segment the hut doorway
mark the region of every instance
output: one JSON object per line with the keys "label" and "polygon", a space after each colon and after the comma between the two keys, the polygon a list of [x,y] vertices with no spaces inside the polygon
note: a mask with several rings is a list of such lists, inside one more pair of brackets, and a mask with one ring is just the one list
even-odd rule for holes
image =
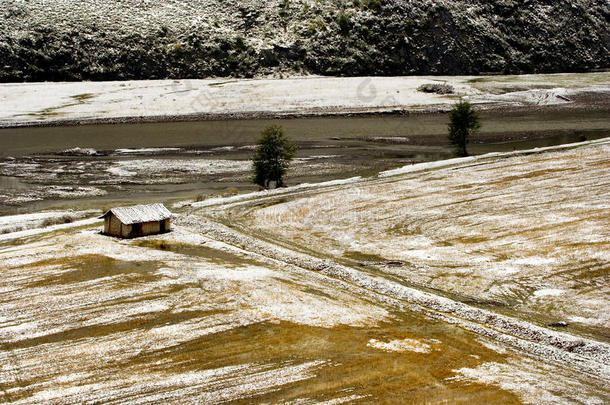
{"label": "hut doorway", "polygon": [[142,223],[136,223],[132,225],[132,231],[130,236],[135,237],[144,235],[143,234],[143,228]]}

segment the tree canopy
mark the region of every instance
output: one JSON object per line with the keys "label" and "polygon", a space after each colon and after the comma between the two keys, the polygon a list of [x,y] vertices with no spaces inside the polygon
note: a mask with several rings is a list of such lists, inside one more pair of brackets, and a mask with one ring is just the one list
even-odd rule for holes
{"label": "tree canopy", "polygon": [[455,105],[449,113],[450,122],[448,127],[450,143],[456,146],[457,152],[459,156],[468,156],[466,145],[469,143],[469,139],[481,126],[478,113],[474,110],[471,104],[466,101],[462,100]]}
{"label": "tree canopy", "polygon": [[288,140],[282,127],[276,125],[265,128],[262,132],[253,155],[253,182],[266,189],[269,188],[271,182],[275,182],[276,187],[282,187],[284,184],[283,177],[286,173],[290,163],[296,153],[296,146]]}

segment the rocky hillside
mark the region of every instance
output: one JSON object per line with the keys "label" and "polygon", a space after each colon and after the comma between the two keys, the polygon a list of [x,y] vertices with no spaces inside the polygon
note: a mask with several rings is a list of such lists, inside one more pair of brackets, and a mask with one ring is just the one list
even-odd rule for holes
{"label": "rocky hillside", "polygon": [[591,70],[610,67],[610,3],[606,0],[436,0],[184,0],[66,0],[51,2],[44,0],[1,0],[0,5],[0,81],[114,80],[227,76],[248,77],[262,75],[300,74],[347,75],[472,74],[483,72],[523,73]]}

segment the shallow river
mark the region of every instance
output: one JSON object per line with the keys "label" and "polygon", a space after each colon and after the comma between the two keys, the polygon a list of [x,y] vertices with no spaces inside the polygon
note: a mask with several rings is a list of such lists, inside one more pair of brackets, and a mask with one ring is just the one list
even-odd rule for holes
{"label": "shallow river", "polygon": [[[256,190],[250,181],[248,160],[259,132],[270,124],[280,124],[299,147],[298,157],[288,178],[288,184],[323,181],[328,179],[371,175],[379,171],[408,164],[452,157],[453,151],[446,141],[447,116],[438,114],[414,114],[403,116],[312,118],[274,120],[240,120],[156,123],[0,129],[0,214],[32,211],[49,208],[104,208],[113,204],[146,201],[169,201]],[[610,136],[610,118],[607,114],[582,112],[549,112],[530,113],[481,113],[483,128],[468,149],[474,154],[546,146]],[[75,151],[63,152],[74,148],[83,148]]]}

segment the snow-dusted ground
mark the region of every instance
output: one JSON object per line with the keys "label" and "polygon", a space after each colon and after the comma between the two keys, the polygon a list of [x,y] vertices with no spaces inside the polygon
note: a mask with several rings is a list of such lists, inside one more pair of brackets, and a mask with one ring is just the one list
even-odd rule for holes
{"label": "snow-dusted ground", "polygon": [[607,403],[607,397],[594,393],[584,394],[582,385],[572,378],[561,376],[557,378],[547,378],[556,371],[553,366],[526,358],[512,358],[503,364],[492,362],[487,362],[475,368],[463,368],[454,370],[457,375],[451,379],[459,383],[477,382],[492,385],[516,393],[522,403],[536,405],[548,405],[568,403],[589,404],[601,405]]}
{"label": "snow-dusted ground", "polygon": [[[461,76],[441,77],[356,77],[352,78],[304,77],[285,79],[227,80],[170,80],[148,81],[0,84],[0,126],[11,126],[30,122],[45,123],[54,121],[128,118],[163,117],[199,114],[218,117],[296,114],[335,114],[353,112],[406,110],[411,111],[432,111],[445,110],[461,96],[468,97],[474,104],[506,106],[552,105],[569,103],[571,95],[581,91],[610,92],[610,73],[570,74],[478,77]],[[452,95],[429,94],[417,91],[418,86],[427,83],[447,83],[453,86],[456,93]]]}
{"label": "snow-dusted ground", "polygon": [[2,234],[6,234],[16,232],[29,230],[46,227],[54,225],[69,224],[76,220],[96,215],[97,211],[49,211],[37,213],[6,216],[0,216],[0,239]]}
{"label": "snow-dusted ground", "polygon": [[[43,227],[46,219],[56,220],[69,213],[57,211],[0,218],[0,225],[32,228],[0,237],[0,340],[0,400],[19,403],[148,402],[223,402],[235,400],[272,403],[365,402],[407,397],[416,402],[482,402],[494,404],[607,403],[610,399],[607,360],[610,346],[593,340],[607,333],[609,240],[608,223],[610,141],[602,140],[537,152],[497,154],[409,166],[368,179],[356,178],[204,201],[187,208],[191,215],[178,215],[171,233],[132,240],[120,240],[100,235],[97,219]],[[446,291],[486,304],[487,311],[399,284],[401,279]],[[567,320],[566,334],[533,325],[541,320]],[[231,225],[244,226],[242,234],[200,216],[229,216]],[[514,320],[493,313],[510,310]],[[121,168],[130,171],[140,170],[140,165]],[[576,336],[585,330],[593,339]],[[354,267],[339,266],[341,259]]]}
{"label": "snow-dusted ground", "polygon": [[[56,233],[18,246],[7,244],[0,246],[0,256],[3,263],[3,278],[0,294],[4,303],[0,320],[0,334],[3,344],[0,378],[2,399],[22,403],[81,403],[88,400],[104,400],[129,395],[131,403],[141,403],[155,399],[174,400],[196,399],[204,402],[235,399],[272,392],[285,385],[313,378],[321,367],[332,367],[324,354],[319,360],[303,361],[252,355],[253,362],[238,358],[215,360],[232,364],[214,367],[212,358],[221,354],[207,353],[206,345],[217,341],[216,349],[231,353],[230,336],[268,322],[271,328],[282,323],[327,328],[338,326],[369,327],[393,318],[387,310],[339,289],[332,289],[320,278],[304,278],[302,274],[287,271],[276,265],[258,262],[247,253],[180,228],[162,238],[164,244],[188,252],[201,247],[201,254],[185,254],[154,248],[155,238],[124,242],[102,236],[94,229]],[[182,355],[192,356],[184,368],[184,360],[176,361]],[[227,342],[217,337],[228,333]]]}
{"label": "snow-dusted ground", "polygon": [[[269,199],[263,208],[244,210],[241,219],[248,227],[307,249],[375,268],[410,283],[454,294],[458,297],[514,313],[542,324],[562,322],[600,336],[607,335],[610,322],[608,314],[610,290],[607,279],[610,257],[609,211],[610,205],[610,141],[606,140],[568,150],[526,155],[512,154],[460,159],[412,166],[381,174],[381,180],[364,182],[353,181],[349,187],[340,187],[278,204]],[[242,209],[238,207],[228,211],[233,221]],[[399,265],[385,265],[389,261],[399,261]]]}
{"label": "snow-dusted ground", "polygon": [[[44,221],[31,228],[22,228],[18,226],[12,225],[6,228],[4,233],[0,234],[0,241],[12,241],[43,234],[51,233],[58,230],[63,230],[82,227],[101,223],[101,220],[96,215],[92,218],[84,219],[67,223],[61,223],[53,225],[46,225]],[[8,218],[17,217],[19,216],[10,216],[1,218]],[[63,220],[63,216],[58,218],[59,220]]]}
{"label": "snow-dusted ground", "polygon": [[[171,234],[123,241],[99,235],[98,228],[57,229],[48,234],[0,243],[0,260],[3,264],[1,287],[0,337],[4,343],[0,356],[0,399],[16,403],[52,403],[61,404],[119,400],[130,404],[179,401],[214,403],[236,400],[261,402],[338,403],[409,396],[417,400],[458,402],[468,398],[495,404],[546,401],[550,398],[566,403],[596,403],[608,399],[609,393],[589,378],[559,364],[537,364],[538,360],[499,344],[482,341],[476,335],[404,308],[359,287],[212,239],[191,228],[177,226]],[[519,375],[519,380],[507,384],[507,374]]]}

